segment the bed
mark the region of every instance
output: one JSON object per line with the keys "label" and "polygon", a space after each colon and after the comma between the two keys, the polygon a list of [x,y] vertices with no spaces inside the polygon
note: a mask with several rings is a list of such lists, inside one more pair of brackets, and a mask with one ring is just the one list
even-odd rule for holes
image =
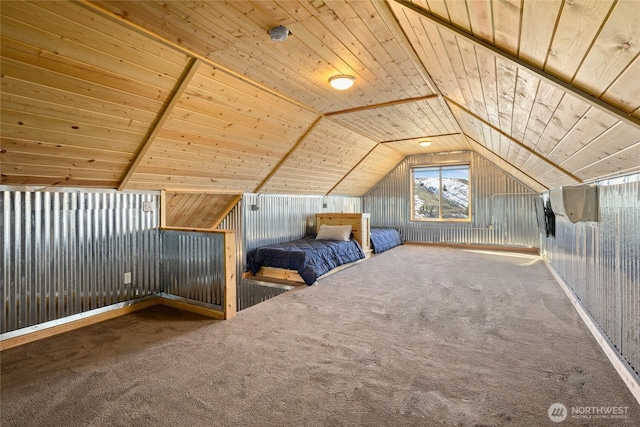
{"label": "bed", "polygon": [[390,249],[402,243],[398,231],[394,229],[370,229],[370,213],[323,213],[316,215],[316,233],[319,233],[322,227],[350,227],[351,233],[351,239],[345,237],[345,241],[317,240],[314,234],[298,240],[263,247],[255,249],[247,255],[247,268],[253,275],[266,281],[281,280],[310,285],[323,275],[332,273],[370,256]]}
{"label": "bed", "polygon": [[388,228],[380,228],[378,229],[371,229],[370,232],[371,247],[374,254],[377,254],[393,248],[399,245],[402,245],[402,241],[399,233],[397,230]]}
{"label": "bed", "polygon": [[365,254],[359,244],[354,240],[339,241],[335,240],[317,240],[314,234],[301,239],[258,248],[249,253],[247,259],[247,267],[255,275],[261,275],[269,277],[274,277],[266,274],[265,267],[271,269],[284,269],[285,273],[282,273],[282,278],[297,281],[295,275],[286,271],[295,271],[308,286],[315,283],[319,277],[340,266],[354,262],[365,258]]}
{"label": "bed", "polygon": [[[324,213],[316,215],[315,228],[316,235],[322,226],[351,226],[351,244],[339,244],[340,249],[331,244],[335,251],[343,251],[345,247],[350,247],[349,251],[353,251],[353,242],[358,247],[363,256],[358,255],[354,260],[353,254],[337,260],[323,261],[310,261],[311,264],[315,263],[324,264],[316,273],[305,272],[308,266],[302,265],[301,258],[313,257],[313,250],[309,247],[317,244],[308,242],[315,239],[311,236],[298,240],[264,247],[253,250],[247,256],[247,268],[255,276],[267,281],[274,280],[283,280],[290,282],[312,284],[322,275],[335,272],[373,254],[370,246],[369,225],[370,213]],[[272,258],[284,257],[284,245],[300,246],[295,250],[300,253],[293,255],[288,262],[283,259],[277,260]],[[302,270],[307,278],[304,278],[298,270]],[[310,250],[311,255],[304,254],[305,250]],[[273,259],[266,260],[267,255]]]}

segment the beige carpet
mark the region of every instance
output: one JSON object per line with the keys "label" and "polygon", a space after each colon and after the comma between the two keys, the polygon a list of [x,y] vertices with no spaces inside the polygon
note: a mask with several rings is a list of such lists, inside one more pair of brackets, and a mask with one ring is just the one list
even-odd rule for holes
{"label": "beige carpet", "polygon": [[[321,280],[316,286],[299,288],[240,312],[237,317],[224,323],[163,307],[157,307],[1,353],[1,426],[497,426],[597,426],[640,425],[640,409],[540,259],[512,254],[489,254],[446,248],[404,245]],[[627,407],[626,419],[568,418],[560,424],[552,423],[546,412],[554,402],[569,408],[600,407]]]}

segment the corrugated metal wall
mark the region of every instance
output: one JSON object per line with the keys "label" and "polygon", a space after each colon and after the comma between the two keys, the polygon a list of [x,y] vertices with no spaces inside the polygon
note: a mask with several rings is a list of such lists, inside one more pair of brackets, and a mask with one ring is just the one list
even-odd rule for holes
{"label": "corrugated metal wall", "polygon": [[541,236],[541,251],[556,271],[571,288],[600,327],[637,373],[640,372],[640,173],[631,176],[598,182],[599,218],[598,222],[585,222],[571,223],[563,217],[556,216],[556,237]]}
{"label": "corrugated metal wall", "polygon": [[[357,197],[340,197],[265,195],[246,194],[243,199],[245,226],[244,233],[246,253],[258,247],[283,242],[300,238],[315,232],[315,214],[326,212],[361,212],[361,199]],[[258,206],[259,210],[253,210],[251,206]],[[323,208],[324,203],[327,207]]]}
{"label": "corrugated metal wall", "polygon": [[[0,299],[3,307],[1,333],[34,325],[154,293],[160,290],[159,270],[160,246],[157,232],[159,196],[151,193],[132,194],[98,191],[94,192],[60,191],[10,191],[2,189],[0,198],[2,217],[2,235],[3,249]],[[142,205],[144,201],[153,203],[154,212],[143,212]],[[124,272],[132,272],[132,285],[124,285]]]}
{"label": "corrugated metal wall", "polygon": [[[1,334],[129,300],[162,292],[211,305],[222,305],[222,284],[224,273],[222,236],[210,233],[191,233],[159,230],[159,195],[153,192],[121,193],[110,191],[65,190],[47,191],[17,191],[12,187],[4,187],[1,198],[3,255],[0,297],[3,309]],[[232,211],[218,228],[236,230],[237,277],[241,279],[246,259],[246,249],[300,237],[313,232],[315,212],[360,212],[360,199],[351,197],[305,197],[257,195],[248,195]],[[261,286],[259,282],[239,279],[237,283],[238,309],[243,309],[285,292],[281,287]],[[124,272],[132,272],[132,285],[124,285]],[[152,212],[143,212],[142,204],[145,200],[153,205]],[[259,211],[251,210],[251,205],[260,205]]]}
{"label": "corrugated metal wall", "polygon": [[219,306],[221,311],[224,304],[225,267],[224,234],[210,233],[160,230],[162,245],[162,288],[164,293],[212,305]]}
{"label": "corrugated metal wall", "polygon": [[[445,243],[519,246],[524,247],[538,247],[539,241],[535,215],[534,198],[536,193],[482,157],[472,152],[449,153],[409,156],[402,162],[363,199],[363,212],[371,212],[371,226],[393,227],[399,230],[403,239],[407,241]],[[457,163],[469,163],[471,169],[472,221],[468,223],[452,222],[411,222],[411,166],[454,164]]]}

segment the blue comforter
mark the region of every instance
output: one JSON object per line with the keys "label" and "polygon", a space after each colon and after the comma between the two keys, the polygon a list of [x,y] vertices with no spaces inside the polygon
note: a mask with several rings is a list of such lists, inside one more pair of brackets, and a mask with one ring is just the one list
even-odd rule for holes
{"label": "blue comforter", "polygon": [[385,251],[394,247],[402,244],[402,242],[398,231],[394,229],[371,229],[370,232],[371,243],[374,253],[379,253]]}
{"label": "blue comforter", "polygon": [[262,266],[296,270],[306,284],[311,285],[315,283],[318,277],[341,265],[366,258],[360,246],[355,240],[346,241],[316,240],[314,236],[309,236],[302,239],[258,248],[250,252],[247,256],[247,267],[253,274],[257,273]]}

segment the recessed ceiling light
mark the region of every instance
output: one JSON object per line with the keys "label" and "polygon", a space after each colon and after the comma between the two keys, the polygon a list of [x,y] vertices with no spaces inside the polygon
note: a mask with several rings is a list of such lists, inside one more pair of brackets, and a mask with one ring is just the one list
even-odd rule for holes
{"label": "recessed ceiling light", "polygon": [[431,141],[427,140],[423,140],[418,143],[420,146],[425,147],[429,146],[433,143]]}
{"label": "recessed ceiling light", "polygon": [[336,89],[341,90],[345,90],[349,88],[353,85],[355,81],[355,77],[347,75],[337,75],[330,78],[329,77],[329,81],[330,85]]}

